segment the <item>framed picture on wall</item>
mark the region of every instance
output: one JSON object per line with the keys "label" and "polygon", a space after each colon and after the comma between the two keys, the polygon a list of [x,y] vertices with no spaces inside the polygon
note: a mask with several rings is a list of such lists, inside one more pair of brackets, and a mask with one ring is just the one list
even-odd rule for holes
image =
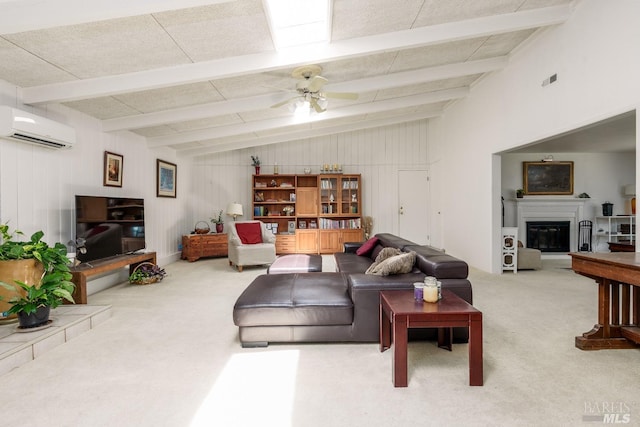
{"label": "framed picture on wall", "polygon": [[123,165],[123,157],[122,155],[105,151],[104,154],[104,176],[103,185],[106,186],[118,187],[122,187]]}
{"label": "framed picture on wall", "polygon": [[177,165],[172,163],[157,159],[157,197],[167,197],[176,198],[177,174]]}
{"label": "framed picture on wall", "polygon": [[550,162],[523,162],[523,181],[526,195],[573,195],[573,161],[552,161]]}

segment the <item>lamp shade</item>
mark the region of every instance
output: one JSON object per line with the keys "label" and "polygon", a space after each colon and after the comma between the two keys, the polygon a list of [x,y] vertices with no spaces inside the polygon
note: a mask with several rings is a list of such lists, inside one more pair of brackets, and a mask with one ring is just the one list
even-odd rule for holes
{"label": "lamp shade", "polygon": [[227,215],[234,217],[234,221],[237,216],[242,216],[243,214],[243,208],[241,204],[237,203],[233,202],[235,203],[229,203],[226,210],[227,211]]}
{"label": "lamp shade", "polygon": [[635,184],[628,184],[630,185],[625,185],[624,190],[624,194],[627,196],[635,196],[636,194],[636,188]]}

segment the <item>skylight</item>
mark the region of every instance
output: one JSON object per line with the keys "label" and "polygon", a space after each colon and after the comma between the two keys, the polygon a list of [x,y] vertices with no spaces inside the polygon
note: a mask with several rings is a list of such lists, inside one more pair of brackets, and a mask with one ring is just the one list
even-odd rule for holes
{"label": "skylight", "polygon": [[276,49],[280,50],[285,48],[323,42],[328,43],[330,38],[331,14],[331,6],[332,0],[263,0],[270,21],[270,25]]}

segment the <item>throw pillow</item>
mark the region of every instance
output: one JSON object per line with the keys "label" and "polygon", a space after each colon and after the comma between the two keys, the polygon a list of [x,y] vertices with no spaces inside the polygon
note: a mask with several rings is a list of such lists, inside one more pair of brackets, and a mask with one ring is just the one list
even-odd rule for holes
{"label": "throw pillow", "polygon": [[235,224],[238,235],[240,239],[243,244],[257,244],[262,243],[262,236],[260,223],[256,222],[250,223],[239,223]]}
{"label": "throw pillow", "polygon": [[380,262],[384,261],[384,260],[403,253],[400,249],[395,248],[391,247],[387,247],[381,250],[381,251],[376,258],[375,262]]}
{"label": "throw pillow", "polygon": [[375,270],[380,263],[389,258],[402,254],[402,251],[396,248],[390,247],[386,247],[381,250],[374,261],[365,272],[365,274],[372,274],[371,271]]}
{"label": "throw pillow", "polygon": [[356,250],[356,255],[363,256],[364,256],[370,253],[373,249],[377,243],[379,239],[376,237],[372,237],[364,243],[361,247]]}
{"label": "throw pillow", "polygon": [[413,268],[416,257],[416,252],[409,252],[386,259],[377,265],[369,274],[385,276],[389,275],[409,273]]}

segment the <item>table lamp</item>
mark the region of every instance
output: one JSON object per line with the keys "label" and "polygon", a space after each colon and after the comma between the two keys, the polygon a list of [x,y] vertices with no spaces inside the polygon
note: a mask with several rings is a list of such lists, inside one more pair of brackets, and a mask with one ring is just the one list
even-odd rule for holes
{"label": "table lamp", "polygon": [[635,197],[636,193],[636,188],[635,184],[629,184],[624,187],[624,194],[627,196],[632,196],[631,201],[631,211],[632,215],[636,215],[636,201]]}
{"label": "table lamp", "polygon": [[227,211],[227,215],[232,216],[234,221],[236,221],[237,216],[243,216],[243,208],[241,204],[234,202],[233,203],[229,203],[226,210]]}

